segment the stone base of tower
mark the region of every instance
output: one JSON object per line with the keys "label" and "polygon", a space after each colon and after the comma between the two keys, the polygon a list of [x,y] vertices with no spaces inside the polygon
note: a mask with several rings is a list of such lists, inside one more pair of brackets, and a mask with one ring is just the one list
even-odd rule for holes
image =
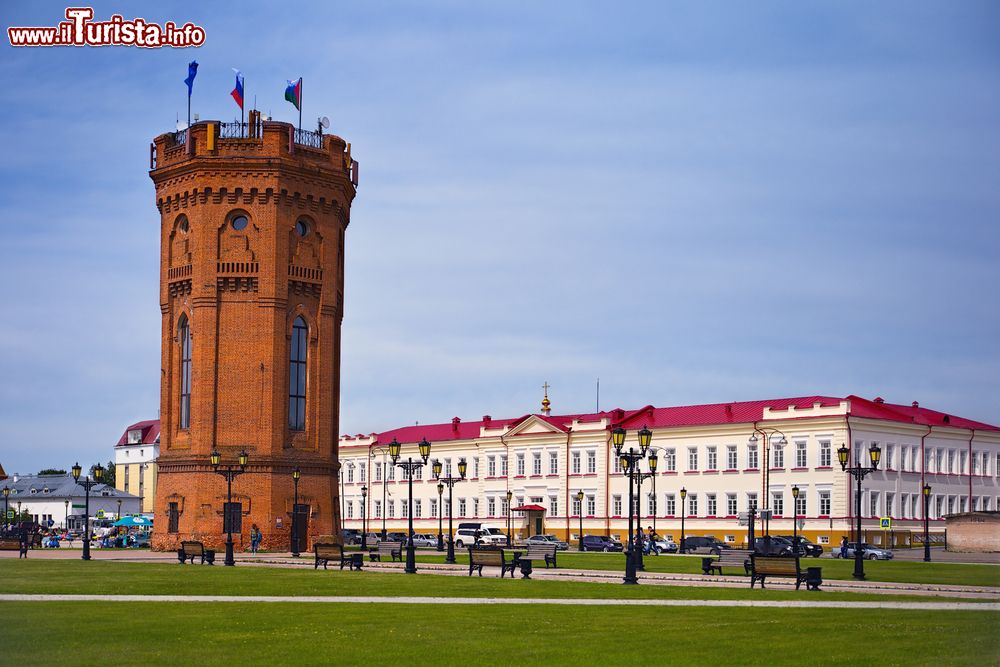
{"label": "stone base of tower", "polygon": [[[223,529],[223,512],[227,497],[226,480],[203,461],[160,456],[156,495],[156,517],[151,546],[155,551],[175,551],[183,541],[199,541],[221,553],[225,548],[227,536]],[[232,481],[232,502],[239,504],[239,529],[233,533],[234,551],[239,552],[251,551],[251,527],[256,523],[262,534],[261,551],[289,551],[291,546],[294,488],[291,466],[286,462],[258,461],[247,466],[246,471]],[[334,464],[298,462],[301,473],[298,489],[301,520],[306,524],[299,550],[304,553],[311,550],[313,542],[320,536],[339,535],[339,502]]]}

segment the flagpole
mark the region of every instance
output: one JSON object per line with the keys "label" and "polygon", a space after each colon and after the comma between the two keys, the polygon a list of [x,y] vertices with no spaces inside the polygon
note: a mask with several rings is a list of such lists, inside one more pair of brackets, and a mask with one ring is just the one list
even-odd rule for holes
{"label": "flagpole", "polygon": [[301,133],[302,113],[302,101],[303,79],[304,78],[300,77],[299,86],[299,119],[298,128]]}
{"label": "flagpole", "polygon": [[191,93],[189,90],[187,109],[187,124],[189,128],[191,124]]}

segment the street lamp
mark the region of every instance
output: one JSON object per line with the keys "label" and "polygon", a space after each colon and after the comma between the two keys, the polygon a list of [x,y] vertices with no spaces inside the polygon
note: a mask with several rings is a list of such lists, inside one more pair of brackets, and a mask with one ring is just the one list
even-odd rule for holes
{"label": "street lamp", "polygon": [[368,489],[366,485],[363,485],[361,489],[362,495],[362,503],[361,507],[362,517],[362,534],[360,547],[363,553],[367,549],[366,538],[367,540],[366,507],[366,498]]}
{"label": "street lamp", "polygon": [[922,488],[923,500],[923,513],[924,535],[924,562],[930,562],[931,560],[930,552],[928,515],[929,499],[931,491],[931,486],[925,483]]}
{"label": "street lamp", "polygon": [[579,544],[578,542],[579,551],[584,551],[583,536],[583,508],[584,492],[579,489],[575,496],[579,507],[579,515],[578,513],[580,527],[579,532]]}
{"label": "street lamp", "polygon": [[82,469],[78,462],[71,468],[74,481],[84,487],[85,491],[85,524],[82,560],[91,560],[90,551],[89,507],[89,494],[91,489],[100,483],[105,469],[99,463],[93,470],[93,479],[88,476],[81,480]]}
{"label": "street lamp", "polygon": [[[440,552],[444,550],[443,531],[443,493],[444,485],[440,481],[437,485],[437,489],[439,498],[438,500],[437,511],[439,522],[438,542],[437,549]],[[435,460],[434,466],[435,478],[439,477],[440,469],[441,466],[440,461]]]}
{"label": "street lamp", "polygon": [[119,520],[122,518],[121,514],[121,510],[122,500],[118,498],[117,503],[117,520]]}
{"label": "street lamp", "polygon": [[784,433],[777,428],[761,427],[756,426],[747,443],[752,447],[756,447],[759,441],[757,436],[758,432],[762,436],[764,445],[763,449],[762,484],[763,508],[760,514],[762,521],[767,552],[770,553],[770,542],[769,523],[771,514],[769,490],[770,458],[770,442],[775,435],[780,435],[777,446],[782,447],[787,446],[787,439]]}
{"label": "street lamp", "polygon": [[413,474],[421,470],[422,466],[426,464],[431,450],[431,443],[424,438],[418,443],[418,447],[421,460],[414,461],[411,456],[405,461],[399,461],[401,445],[395,438],[389,444],[389,453],[394,466],[401,467],[408,477],[408,536],[406,550],[406,563],[404,573],[412,574],[417,572],[415,564],[415,549],[413,541]]}
{"label": "street lamp", "polygon": [[224,523],[223,531],[227,533],[226,550],[224,566],[235,566],[233,539],[232,538],[234,519],[232,501],[232,482],[234,478],[244,473],[248,459],[248,455],[245,449],[240,452],[238,459],[238,466],[231,465],[221,466],[221,455],[218,450],[213,449],[210,455],[210,461],[214,472],[224,477],[227,482],[227,499],[223,514]]}
{"label": "street lamp", "polygon": [[463,458],[458,461],[458,467],[459,477],[450,476],[444,477],[440,477],[442,467],[439,461],[435,461],[434,465],[432,469],[435,477],[439,482],[438,486],[440,499],[442,486],[447,486],[449,491],[449,523],[448,548],[445,562],[451,564],[456,562],[455,558],[453,532],[452,524],[453,490],[455,483],[466,480],[467,466],[467,461]]}
{"label": "street lamp", "polygon": [[4,531],[5,535],[9,529],[9,523],[8,514],[9,510],[8,503],[8,499],[10,492],[10,488],[5,485],[2,490],[3,495],[4,499]]}
{"label": "street lamp", "polygon": [[297,465],[292,472],[294,490],[293,495],[292,521],[291,532],[291,555],[294,557],[300,557],[300,551],[298,529],[298,486],[301,475],[300,469]]}
{"label": "street lamp", "polygon": [[512,492],[508,489],[506,493],[507,507],[507,546],[510,547],[511,545],[511,506]]}
{"label": "street lamp", "polygon": [[843,471],[852,475],[856,481],[855,509],[857,525],[855,545],[855,564],[853,577],[859,580],[865,580],[863,560],[863,543],[861,523],[861,484],[865,476],[877,470],[880,461],[881,451],[877,443],[873,442],[869,449],[871,467],[862,467],[859,460],[854,467],[848,467],[850,449],[843,443],[837,451],[838,459]]}
{"label": "street lamp", "polygon": [[627,452],[623,451],[626,433],[624,428],[618,427],[612,430],[612,441],[621,466],[629,479],[629,495],[628,548],[626,555],[626,569],[623,584],[638,584],[636,570],[642,568],[641,546],[636,549],[637,531],[633,531],[633,518],[638,512],[636,498],[643,480],[654,476],[658,461],[655,450],[650,452],[649,462],[650,472],[642,473],[639,469],[638,463],[647,456],[652,434],[645,425],[637,434],[640,448],[637,453],[632,447]]}
{"label": "street lamp", "polygon": [[684,527],[686,508],[686,503],[687,491],[685,487],[682,487],[680,491],[681,505],[681,536],[680,540],[679,553],[683,554],[686,553],[685,540],[685,531]]}
{"label": "street lamp", "polygon": [[791,488],[793,499],[793,555],[798,555],[799,549],[797,534],[797,519],[798,513],[797,500],[800,494],[800,490],[797,485],[793,485],[792,490]]}

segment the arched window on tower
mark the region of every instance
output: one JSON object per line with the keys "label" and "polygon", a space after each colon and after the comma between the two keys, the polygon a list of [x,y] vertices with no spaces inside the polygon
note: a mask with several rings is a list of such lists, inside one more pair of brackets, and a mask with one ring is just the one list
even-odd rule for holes
{"label": "arched window on tower", "polygon": [[180,373],[181,371],[180,397],[179,428],[185,429],[190,427],[191,374],[191,337],[189,323],[186,315],[182,315],[178,325],[178,331],[180,344],[181,358]]}
{"label": "arched window on tower", "polygon": [[288,421],[290,430],[301,431],[305,429],[307,355],[307,341],[308,329],[305,321],[301,316],[296,318],[293,324],[290,353],[289,382],[289,400]]}

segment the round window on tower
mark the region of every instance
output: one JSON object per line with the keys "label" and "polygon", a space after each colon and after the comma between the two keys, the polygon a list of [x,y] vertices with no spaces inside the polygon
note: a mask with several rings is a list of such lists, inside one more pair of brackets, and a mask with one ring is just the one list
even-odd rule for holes
{"label": "round window on tower", "polygon": [[241,231],[247,227],[248,223],[248,218],[243,214],[233,217],[230,224],[233,229],[237,231]]}
{"label": "round window on tower", "polygon": [[296,222],[295,228],[296,234],[302,237],[307,236],[310,230],[309,222],[305,219],[301,219]]}

